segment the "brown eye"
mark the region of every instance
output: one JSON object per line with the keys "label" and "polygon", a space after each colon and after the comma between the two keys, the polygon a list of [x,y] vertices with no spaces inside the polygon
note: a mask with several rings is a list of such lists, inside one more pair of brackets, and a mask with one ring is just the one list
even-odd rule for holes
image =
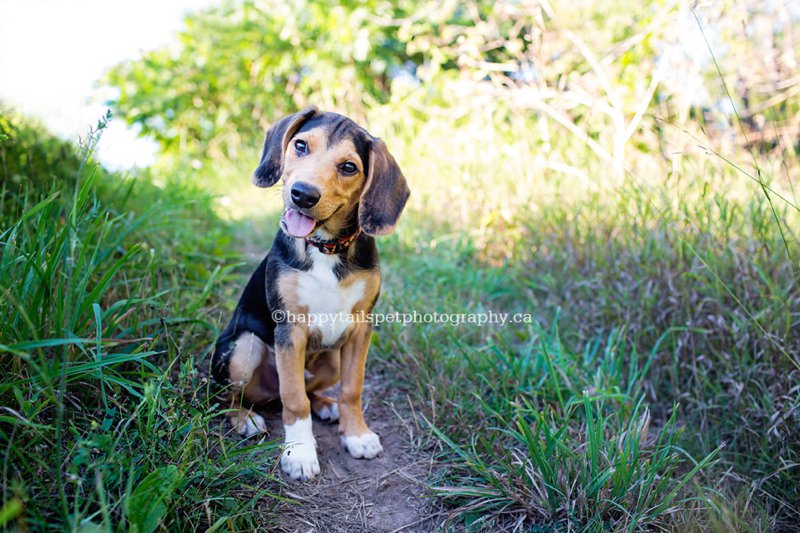
{"label": "brown eye", "polygon": [[358,167],[351,161],[347,161],[340,166],[340,170],[343,174],[350,175],[354,174],[358,171]]}
{"label": "brown eye", "polygon": [[308,147],[306,141],[297,139],[294,143],[294,146],[297,153],[299,154],[303,154],[307,153],[308,149]]}

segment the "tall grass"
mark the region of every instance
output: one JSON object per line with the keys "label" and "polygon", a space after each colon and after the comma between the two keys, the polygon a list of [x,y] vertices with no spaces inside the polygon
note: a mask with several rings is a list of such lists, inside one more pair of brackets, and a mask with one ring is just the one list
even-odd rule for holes
{"label": "tall grass", "polygon": [[616,331],[601,349],[600,342],[587,346],[583,353],[571,354],[559,342],[549,347],[537,337],[525,355],[493,345],[494,359],[470,358],[467,375],[478,378],[469,390],[482,392],[457,399],[463,404],[474,404],[484,415],[475,418],[478,425],[456,442],[433,425],[433,430],[460,459],[435,490],[445,498],[461,504],[460,510],[471,527],[495,526],[502,517],[520,525],[527,521],[559,529],[630,530],[668,524],[667,516],[692,504],[684,488],[700,470],[712,467],[717,449],[695,462],[679,445],[680,429],[677,422],[677,406],[673,406],[671,416],[651,430],[651,415],[644,402],[643,379],[649,368],[638,369],[637,354],[625,354],[626,347]]}
{"label": "tall grass", "polygon": [[[210,312],[218,302],[208,302],[211,288],[225,279],[231,264],[224,225],[213,216],[210,197],[182,183],[156,188],[143,177],[135,180],[104,172],[90,158],[106,120],[84,140],[78,153],[68,144],[58,142],[9,113],[3,119],[4,190],[0,231],[0,361],[5,369],[0,379],[3,507],[0,526],[23,529],[119,530],[152,531],[158,527],[180,530],[221,527],[250,528],[259,514],[251,512],[272,478],[272,462],[263,459],[274,445],[239,446],[217,428],[218,407],[208,389],[208,381],[198,370],[195,362],[206,357],[215,328]],[[57,158],[36,177],[31,156],[44,147]]]}
{"label": "tall grass", "polygon": [[[531,326],[452,328],[432,325],[386,326],[380,349],[395,375],[401,376],[440,440],[442,473],[440,494],[455,502],[461,522],[488,529],[547,523],[558,529],[631,529],[651,527],[762,530],[791,527],[800,511],[800,397],[797,393],[800,311],[796,258],[800,257],[800,211],[791,185],[798,165],[760,154],[756,171],[750,154],[718,154],[712,144],[665,158],[656,148],[642,145],[626,159],[626,180],[616,182],[605,164],[566,132],[543,139],[523,109],[509,110],[507,100],[484,100],[480,113],[456,113],[469,102],[450,101],[448,109],[427,108],[428,119],[413,120],[401,112],[375,114],[412,181],[412,205],[398,237],[384,244],[382,252],[388,273],[381,305],[385,310],[531,312],[546,334]],[[689,134],[673,127],[669,143]],[[646,116],[642,127],[653,128],[658,119]]]}

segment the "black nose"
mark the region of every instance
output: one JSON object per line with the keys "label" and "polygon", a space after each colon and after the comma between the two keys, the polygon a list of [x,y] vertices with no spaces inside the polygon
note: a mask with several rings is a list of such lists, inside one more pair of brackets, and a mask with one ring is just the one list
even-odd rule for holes
{"label": "black nose", "polygon": [[309,208],[317,204],[321,196],[318,189],[304,182],[296,182],[291,189],[291,197],[294,204],[301,208]]}

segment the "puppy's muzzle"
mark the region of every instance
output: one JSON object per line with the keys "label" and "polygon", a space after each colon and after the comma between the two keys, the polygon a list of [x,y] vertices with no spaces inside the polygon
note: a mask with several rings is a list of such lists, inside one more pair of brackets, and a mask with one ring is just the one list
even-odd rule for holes
{"label": "puppy's muzzle", "polygon": [[296,206],[303,209],[311,208],[319,202],[321,195],[319,189],[309,184],[302,182],[293,183],[291,190],[291,199]]}

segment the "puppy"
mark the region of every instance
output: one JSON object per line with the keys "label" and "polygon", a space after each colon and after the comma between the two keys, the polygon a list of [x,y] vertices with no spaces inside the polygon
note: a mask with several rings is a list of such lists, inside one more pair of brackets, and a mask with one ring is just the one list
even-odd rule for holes
{"label": "puppy", "polygon": [[[370,322],[355,319],[370,314],[380,293],[380,270],[374,236],[392,233],[409,196],[406,179],[384,143],[345,116],[309,108],[280,120],[267,131],[261,161],[253,176],[254,185],[267,188],[282,180],[284,211],[272,248],[248,281],[231,320],[217,340],[212,361],[213,378],[225,386],[231,401],[230,422],[241,435],[249,436],[265,430],[264,419],[250,408],[278,398],[282,401],[285,444],[280,467],[294,480],[308,480],[320,473],[311,418],[312,410],[321,420],[338,421],[341,443],[353,457],[372,459],[383,451],[379,437],[365,424],[361,403],[365,366],[372,330]],[[337,401],[317,394],[342,381]]]}

